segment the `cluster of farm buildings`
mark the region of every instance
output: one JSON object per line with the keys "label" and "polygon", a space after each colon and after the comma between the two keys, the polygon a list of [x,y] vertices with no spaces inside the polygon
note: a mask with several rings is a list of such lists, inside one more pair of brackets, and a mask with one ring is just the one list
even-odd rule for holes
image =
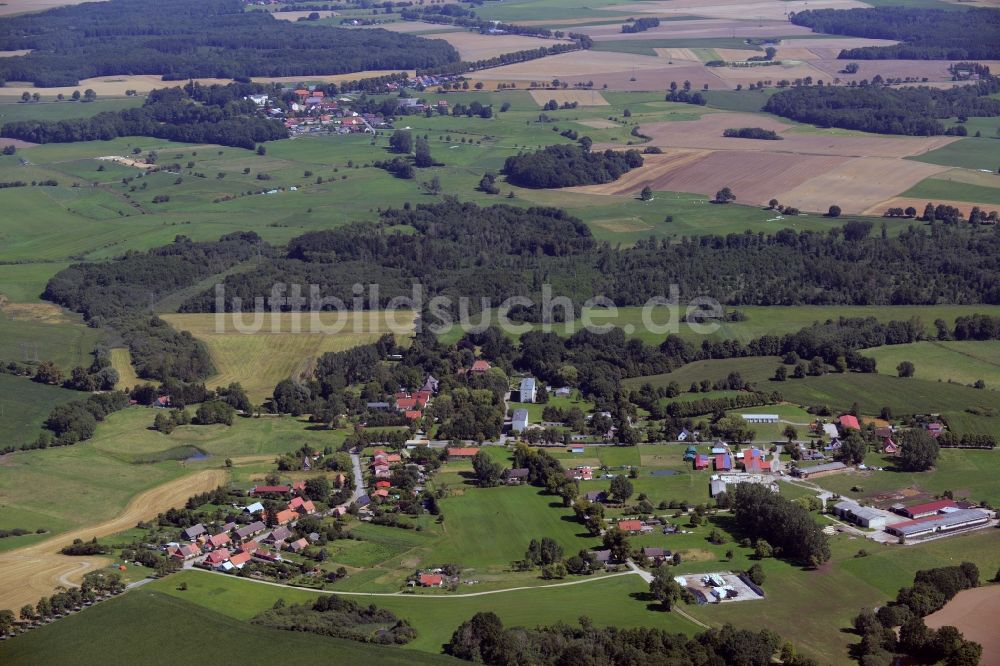
{"label": "cluster of farm buildings", "polygon": [[294,534],[290,527],[302,516],[315,514],[317,510],[313,502],[303,495],[305,488],[304,481],[288,485],[256,486],[250,490],[250,497],[286,497],[285,507],[269,515],[261,501],[252,502],[242,509],[242,514],[251,521],[246,523],[228,522],[212,532],[201,522],[182,530],[177,541],[166,544],[165,551],[170,558],[183,562],[192,561],[201,566],[219,571],[230,572],[242,568],[253,559],[263,562],[278,562],[282,560],[282,551],[300,553],[308,547],[310,540],[306,538],[292,539]]}

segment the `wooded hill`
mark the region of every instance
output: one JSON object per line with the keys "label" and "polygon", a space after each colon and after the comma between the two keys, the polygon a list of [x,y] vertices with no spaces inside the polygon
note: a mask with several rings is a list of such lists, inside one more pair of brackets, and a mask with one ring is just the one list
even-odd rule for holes
{"label": "wooded hill", "polygon": [[252,149],[260,142],[287,138],[288,132],[281,122],[259,116],[255,104],[243,97],[263,91],[265,87],[258,84],[235,84],[204,87],[197,84],[151,91],[141,108],[102,112],[88,118],[54,121],[18,121],[4,124],[0,131],[0,136],[43,144],[112,139],[121,136],[147,136],[188,143],[209,143]]}
{"label": "wooded hill", "polygon": [[[782,305],[1000,303],[1000,235],[992,227],[963,224],[915,226],[896,237],[872,233],[872,223],[852,221],[829,232],[783,230],[773,235],[751,232],[693,239],[639,241],[634,248],[618,249],[595,241],[586,225],[559,209],[500,206],[484,208],[450,199],[440,203],[384,212],[379,222],[307,234],[291,241],[286,254],[255,271],[226,277],[227,294],[251,303],[256,296],[268,300],[273,283],[319,284],[321,294],[351,301],[353,283],[379,283],[381,307],[392,297],[410,295],[412,282],[422,282],[426,295],[469,296],[475,312],[482,297],[494,308],[511,295],[526,295],[540,303],[541,284],[550,283],[555,295],[566,295],[578,305],[595,294],[605,294],[619,305],[642,305],[651,297],[665,295],[670,284],[678,284],[682,300],[705,294],[731,305]],[[208,313],[214,306],[214,293],[206,292],[185,302],[183,311]],[[539,308],[516,308],[510,315],[516,319],[539,321]],[[417,234],[399,234],[400,227],[413,227]]]}
{"label": "wooded hill", "polygon": [[113,0],[71,6],[0,20],[0,45],[6,50],[31,49],[29,55],[0,59],[0,80],[30,81],[40,87],[77,85],[80,79],[100,76],[149,74],[162,75],[165,80],[181,80],[193,77],[220,78],[324,75],[373,70],[403,70],[433,68],[459,61],[459,54],[449,43],[381,29],[353,30],[322,25],[296,24],[276,19],[267,12],[244,12],[241,0]]}
{"label": "wooded hill", "polygon": [[840,59],[868,60],[877,59],[943,59],[954,60],[977,59],[987,60],[1000,58],[1000,10],[981,8],[958,10],[888,6],[884,7],[839,10],[831,9],[808,10],[793,14],[790,19],[793,24],[809,27],[816,32],[859,37],[895,40],[903,43],[890,46],[876,46],[842,50]]}
{"label": "wooded hill", "polygon": [[950,133],[940,120],[958,116],[1000,116],[1000,100],[987,96],[1000,91],[1000,78],[989,77],[974,84],[942,90],[925,87],[891,88],[875,85],[853,87],[831,86],[802,86],[779,91],[769,98],[763,110],[784,117],[825,127],[834,127],[880,133],[926,136]]}

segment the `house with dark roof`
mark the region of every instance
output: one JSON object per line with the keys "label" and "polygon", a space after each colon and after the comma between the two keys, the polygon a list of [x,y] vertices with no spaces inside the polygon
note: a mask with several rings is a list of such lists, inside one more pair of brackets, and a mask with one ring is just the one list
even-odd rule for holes
{"label": "house with dark roof", "polygon": [[264,485],[262,486],[256,486],[252,488],[249,494],[252,496],[267,495],[271,494],[276,495],[282,495],[290,493],[292,489],[291,486],[285,485]]}
{"label": "house with dark roof", "polygon": [[261,533],[266,530],[266,524],[261,521],[256,521],[245,526],[238,528],[235,532],[236,535],[241,541]]}
{"label": "house with dark roof", "polygon": [[285,540],[292,536],[292,532],[287,527],[281,526],[276,528],[264,538],[264,541],[268,543],[277,543]]}
{"label": "house with dark roof", "polygon": [[503,477],[507,485],[520,485],[528,482],[530,470],[527,468],[512,468],[504,471]]}
{"label": "house with dark roof", "polygon": [[666,558],[671,556],[671,552],[658,547],[643,547],[643,556],[648,560],[655,564],[660,564],[666,560]]}
{"label": "house with dark roof", "polygon": [[196,524],[183,530],[181,534],[182,538],[186,540],[193,541],[198,537],[206,533],[205,527],[200,523]]}
{"label": "house with dark roof", "polygon": [[592,491],[585,493],[584,498],[591,502],[603,503],[608,500],[608,496],[606,491]]}

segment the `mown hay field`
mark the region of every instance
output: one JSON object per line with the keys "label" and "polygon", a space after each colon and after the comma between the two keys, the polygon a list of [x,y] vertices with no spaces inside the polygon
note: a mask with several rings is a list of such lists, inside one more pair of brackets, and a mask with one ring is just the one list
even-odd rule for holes
{"label": "mown hay field", "polygon": [[[383,334],[393,332],[401,342],[413,331],[413,313],[396,312],[395,321],[387,319],[379,313],[323,313],[302,313],[299,332],[293,332],[293,314],[287,313],[276,316],[266,312],[261,315],[257,332],[240,332],[240,320],[224,315],[222,328],[216,328],[216,314],[209,313],[161,315],[176,329],[188,331],[207,346],[218,372],[207,381],[210,387],[225,386],[238,381],[255,402],[270,396],[276,384],[285,379],[301,377],[310,370],[312,361],[327,352],[341,351],[364,344],[375,342]],[[247,315],[245,322],[249,328],[253,315]]]}

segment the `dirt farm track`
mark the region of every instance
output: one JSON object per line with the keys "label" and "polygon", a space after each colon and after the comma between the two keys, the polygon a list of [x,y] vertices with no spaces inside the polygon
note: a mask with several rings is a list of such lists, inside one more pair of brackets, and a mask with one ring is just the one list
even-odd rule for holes
{"label": "dirt farm track", "polygon": [[1000,585],[994,584],[962,591],[942,609],[926,617],[925,622],[928,627],[935,629],[948,625],[958,628],[964,635],[966,639],[975,641],[981,644],[983,648],[981,663],[985,666],[1000,664],[1000,609]]}
{"label": "dirt farm track", "polygon": [[72,557],[59,554],[59,550],[77,538],[88,540],[94,537],[102,537],[134,527],[139,521],[148,520],[167,509],[182,506],[190,496],[215,489],[228,478],[224,470],[205,470],[153,488],[134,497],[121,514],[105,522],[73,530],[44,541],[0,554],[0,609],[18,609],[27,604],[35,604],[40,597],[49,595],[59,586],[71,586],[79,583],[85,574],[106,565],[111,560],[103,557]]}

